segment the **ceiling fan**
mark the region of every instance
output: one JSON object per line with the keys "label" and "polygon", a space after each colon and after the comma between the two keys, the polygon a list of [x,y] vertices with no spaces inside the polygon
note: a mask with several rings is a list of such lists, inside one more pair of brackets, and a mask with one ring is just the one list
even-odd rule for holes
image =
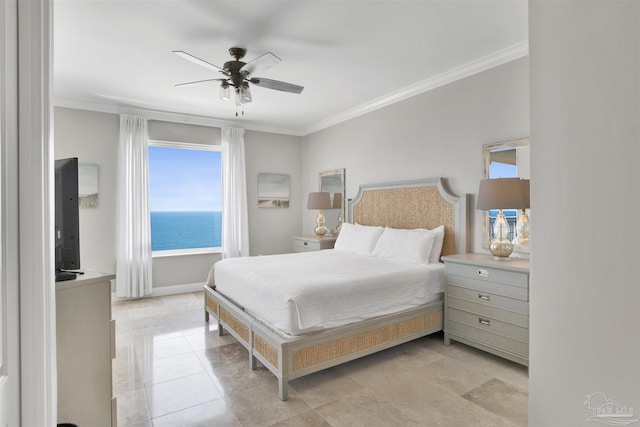
{"label": "ceiling fan", "polygon": [[254,73],[264,71],[282,60],[270,52],[264,54],[246,63],[240,60],[246,55],[246,49],[238,47],[232,47],[228,51],[235,60],[225,62],[222,68],[219,67],[183,51],[172,51],[178,56],[213,71],[222,73],[225,77],[201,80],[177,84],[176,86],[182,86],[211,81],[220,81],[220,99],[229,100],[232,86],[236,96],[236,116],[238,116],[238,107],[242,108],[242,114],[244,114],[244,104],[251,102],[252,98],[249,84],[257,86],[291,93],[300,94],[305,87],[280,81],[258,77],[253,77]]}

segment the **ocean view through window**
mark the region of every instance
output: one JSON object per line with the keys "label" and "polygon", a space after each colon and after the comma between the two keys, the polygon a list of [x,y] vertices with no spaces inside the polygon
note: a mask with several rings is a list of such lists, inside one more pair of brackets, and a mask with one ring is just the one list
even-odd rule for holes
{"label": "ocean view through window", "polygon": [[196,250],[203,250],[221,247],[222,235],[222,222],[221,205],[222,199],[221,154],[217,146],[149,141],[149,193],[152,251],[171,251],[186,252]]}

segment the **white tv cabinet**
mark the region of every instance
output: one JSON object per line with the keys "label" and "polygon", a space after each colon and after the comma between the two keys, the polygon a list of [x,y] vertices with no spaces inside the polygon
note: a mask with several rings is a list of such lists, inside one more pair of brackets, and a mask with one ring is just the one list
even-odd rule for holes
{"label": "white tv cabinet", "polygon": [[113,396],[112,381],[112,360],[115,356],[115,322],[111,317],[111,291],[110,280],[115,279],[115,275],[88,271],[73,280],[56,282],[56,321],[58,412],[58,423],[71,423],[79,426],[106,427],[113,427],[117,426],[116,400]]}

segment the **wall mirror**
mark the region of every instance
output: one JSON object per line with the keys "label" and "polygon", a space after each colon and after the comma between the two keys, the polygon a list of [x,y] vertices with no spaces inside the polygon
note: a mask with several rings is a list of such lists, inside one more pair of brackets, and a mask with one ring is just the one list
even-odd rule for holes
{"label": "wall mirror", "polygon": [[345,205],[345,169],[337,169],[329,171],[320,172],[319,177],[319,191],[329,193],[333,209],[324,212],[327,228],[329,228],[331,235],[339,225],[339,218],[344,219]]}
{"label": "wall mirror", "polygon": [[[530,179],[530,167],[529,140],[527,138],[518,140],[487,144],[483,146],[484,172],[484,178],[513,178]],[[483,224],[483,248],[488,248],[490,242],[493,238],[492,233],[492,226],[497,214],[497,210],[484,211]],[[517,220],[518,211],[514,210],[503,210],[511,229],[509,239],[513,240],[513,234]],[[516,245],[513,252],[529,253],[529,245]],[[530,210],[527,208],[527,215],[530,215]]]}

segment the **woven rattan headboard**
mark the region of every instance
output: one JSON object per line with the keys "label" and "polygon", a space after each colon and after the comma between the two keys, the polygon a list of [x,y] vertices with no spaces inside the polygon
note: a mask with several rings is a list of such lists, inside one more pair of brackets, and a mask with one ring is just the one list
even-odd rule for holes
{"label": "woven rattan headboard", "polygon": [[468,252],[470,248],[469,240],[468,195],[460,197],[454,195],[448,190],[444,178],[436,178],[425,180],[385,184],[360,186],[358,194],[349,204],[349,222],[367,225],[376,225],[407,229],[418,228],[424,228],[431,229],[444,224],[445,236],[441,256]]}

